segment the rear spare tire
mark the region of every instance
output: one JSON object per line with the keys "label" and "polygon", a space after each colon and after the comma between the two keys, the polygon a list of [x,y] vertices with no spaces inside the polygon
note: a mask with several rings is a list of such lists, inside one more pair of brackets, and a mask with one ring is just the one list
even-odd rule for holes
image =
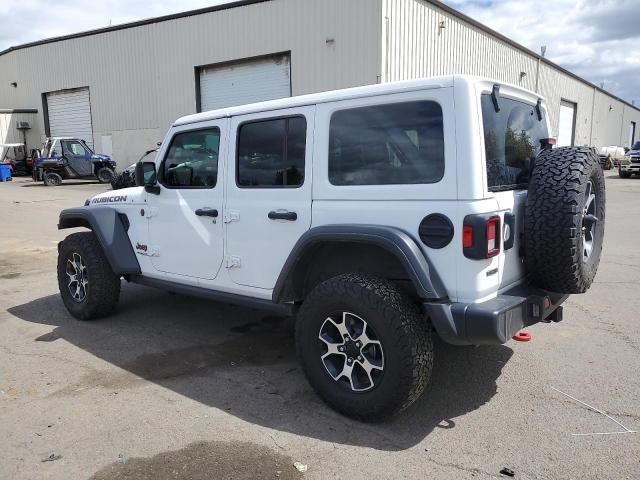
{"label": "rear spare tire", "polygon": [[593,281],[599,264],[603,241],[605,221],[605,179],[597,157],[589,148],[575,147],[564,147],[542,151],[537,158],[528,190],[525,215],[525,263],[532,282],[539,287],[555,292],[569,294],[584,293]]}

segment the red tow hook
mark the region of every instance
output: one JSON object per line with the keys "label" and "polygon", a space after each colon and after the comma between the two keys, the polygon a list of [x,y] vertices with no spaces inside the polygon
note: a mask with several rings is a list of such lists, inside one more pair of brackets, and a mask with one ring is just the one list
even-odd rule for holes
{"label": "red tow hook", "polygon": [[522,331],[512,337],[513,340],[521,342],[527,342],[531,341],[532,337],[528,332],[526,332]]}

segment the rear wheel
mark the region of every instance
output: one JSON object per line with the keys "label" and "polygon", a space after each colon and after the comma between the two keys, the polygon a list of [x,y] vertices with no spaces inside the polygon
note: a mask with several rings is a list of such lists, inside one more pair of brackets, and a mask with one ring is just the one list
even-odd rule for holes
{"label": "rear wheel", "polygon": [[62,184],[62,176],[57,173],[53,172],[49,172],[44,174],[44,185],[47,186],[58,186]]}
{"label": "rear wheel", "polygon": [[430,377],[433,361],[433,343],[426,319],[406,296],[392,284],[377,277],[355,274],[346,274],[332,278],[317,286],[305,300],[300,310],[296,326],[296,347],[305,372],[312,386],[323,400],[343,414],[363,420],[379,420],[397,413],[410,406],[422,393]]}
{"label": "rear wheel", "polygon": [[93,232],[82,232],[69,235],[62,243],[59,250],[57,270],[59,289],[63,302],[70,313],[75,317],[81,320],[89,320],[109,315],[114,309],[119,298],[120,288],[120,277],[113,272],[103,251]]}
{"label": "rear wheel", "polygon": [[110,183],[112,180],[114,173],[110,168],[106,167],[103,167],[98,170],[96,175],[100,183]]}

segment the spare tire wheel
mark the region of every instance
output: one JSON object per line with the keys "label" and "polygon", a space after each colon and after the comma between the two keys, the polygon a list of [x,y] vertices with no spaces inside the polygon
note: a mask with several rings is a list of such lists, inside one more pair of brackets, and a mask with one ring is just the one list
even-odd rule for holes
{"label": "spare tire wheel", "polygon": [[525,264],[532,283],[547,290],[569,294],[584,293],[593,281],[600,261],[605,225],[605,179],[597,157],[589,148],[575,147],[563,147],[542,151],[537,157],[529,186],[525,212]]}

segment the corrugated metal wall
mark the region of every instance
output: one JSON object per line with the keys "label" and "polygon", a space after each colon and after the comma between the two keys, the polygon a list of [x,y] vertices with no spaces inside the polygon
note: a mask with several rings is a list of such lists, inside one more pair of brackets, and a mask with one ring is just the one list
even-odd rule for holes
{"label": "corrugated metal wall", "polygon": [[[382,72],[384,81],[390,81],[446,74],[469,74],[487,77],[517,85],[535,91],[538,68],[538,59],[462,19],[425,0],[383,0],[382,51]],[[640,112],[545,63],[540,61],[538,84],[538,92],[547,99],[553,135],[557,137],[560,103],[563,99],[577,104],[575,144],[600,146],[613,145],[626,145],[630,122],[635,121],[640,126]]]}
{"label": "corrugated metal wall", "polygon": [[[131,164],[145,150],[163,138],[168,127],[177,117],[196,112],[196,67],[290,51],[292,91],[294,95],[402,79],[457,73],[485,76],[535,90],[538,61],[536,57],[513,46],[428,0],[272,0],[259,3],[35,46],[0,55],[0,108],[36,108],[42,112],[42,94],[57,90],[90,87],[92,120],[96,148],[100,151],[103,137],[111,137],[114,157],[121,165]],[[630,122],[635,120],[640,129],[640,112],[542,62],[539,77],[539,91],[548,99],[553,135],[557,134],[560,100],[564,99],[577,104],[576,143],[597,145],[626,143]],[[39,112],[36,128],[29,133],[44,132],[43,115]]]}
{"label": "corrugated metal wall", "polygon": [[[381,0],[274,0],[261,3],[27,48],[0,56],[0,108],[42,108],[41,95],[46,92],[88,86],[91,92],[91,106],[95,143],[99,151],[102,135],[112,135],[114,158],[122,165],[131,163],[146,149],[162,138],[170,124],[179,116],[196,112],[195,67],[282,52],[291,51],[292,90],[294,95],[375,83],[379,80]],[[42,114],[38,114],[40,126],[44,132]],[[18,88],[11,87],[10,82],[18,82]]]}

